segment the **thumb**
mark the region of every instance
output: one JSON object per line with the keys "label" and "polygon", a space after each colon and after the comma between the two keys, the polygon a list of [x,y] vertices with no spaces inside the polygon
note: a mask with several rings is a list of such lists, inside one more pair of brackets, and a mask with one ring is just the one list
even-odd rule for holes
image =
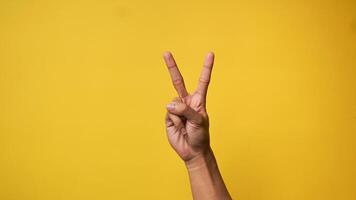
{"label": "thumb", "polygon": [[178,102],[174,101],[168,104],[167,105],[167,109],[169,113],[174,114],[179,116],[184,117],[189,121],[196,124],[202,124],[203,119],[201,115],[189,106],[186,104],[182,102]]}

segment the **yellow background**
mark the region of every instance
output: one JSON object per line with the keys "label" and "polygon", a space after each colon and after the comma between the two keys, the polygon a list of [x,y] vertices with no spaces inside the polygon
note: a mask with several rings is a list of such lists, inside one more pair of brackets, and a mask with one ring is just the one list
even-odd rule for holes
{"label": "yellow background", "polygon": [[187,174],[183,164],[171,149],[166,139],[164,124],[165,104],[176,95],[162,59],[163,50],[172,50],[190,91],[195,88],[205,55],[210,49],[216,52],[216,61],[208,97],[208,111],[210,115],[212,144],[226,183],[234,199],[253,200],[356,200],[356,1],[335,1],[187,1],[139,0],[114,1],[46,1],[0,0],[0,200],[155,199],[183,200],[191,198]]}

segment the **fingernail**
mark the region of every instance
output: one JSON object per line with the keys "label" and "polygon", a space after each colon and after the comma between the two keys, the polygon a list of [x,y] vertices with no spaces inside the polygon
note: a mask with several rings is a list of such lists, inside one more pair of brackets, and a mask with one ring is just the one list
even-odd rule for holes
{"label": "fingernail", "polygon": [[173,110],[175,106],[175,103],[172,102],[166,105],[166,106],[168,110]]}

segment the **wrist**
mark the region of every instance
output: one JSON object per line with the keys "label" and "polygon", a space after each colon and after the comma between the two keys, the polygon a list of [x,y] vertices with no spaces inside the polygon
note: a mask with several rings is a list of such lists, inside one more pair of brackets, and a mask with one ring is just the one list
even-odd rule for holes
{"label": "wrist", "polygon": [[207,167],[214,163],[214,159],[215,160],[213,152],[210,146],[208,148],[204,150],[199,153],[194,157],[189,160],[185,161],[185,164],[189,172],[190,171],[191,171],[202,168],[203,167]]}

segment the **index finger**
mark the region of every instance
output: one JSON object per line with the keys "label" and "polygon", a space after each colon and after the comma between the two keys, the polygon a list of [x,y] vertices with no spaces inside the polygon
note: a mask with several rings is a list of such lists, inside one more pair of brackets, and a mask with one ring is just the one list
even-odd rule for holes
{"label": "index finger", "polygon": [[205,98],[207,94],[208,86],[210,82],[211,74],[214,62],[214,53],[210,51],[206,57],[204,64],[199,80],[198,86],[196,92],[200,94]]}
{"label": "index finger", "polygon": [[185,87],[184,81],[182,76],[172,55],[170,52],[165,52],[163,56],[167,67],[169,71],[174,87],[176,90],[179,96],[179,97],[183,98],[189,95]]}

